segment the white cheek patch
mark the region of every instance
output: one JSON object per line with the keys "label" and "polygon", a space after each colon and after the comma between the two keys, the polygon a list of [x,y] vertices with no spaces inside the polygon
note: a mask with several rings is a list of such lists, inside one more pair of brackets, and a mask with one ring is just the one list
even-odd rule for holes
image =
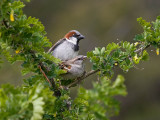
{"label": "white cheek patch", "polygon": [[77,43],[77,38],[73,37],[70,37],[70,39],[67,39],[67,41],[74,44],[75,46]]}

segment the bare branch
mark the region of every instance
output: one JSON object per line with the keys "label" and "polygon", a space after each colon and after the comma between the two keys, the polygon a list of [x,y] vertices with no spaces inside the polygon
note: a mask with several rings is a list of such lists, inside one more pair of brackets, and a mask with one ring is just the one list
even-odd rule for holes
{"label": "bare branch", "polygon": [[44,71],[42,70],[40,65],[38,66],[40,70],[49,83],[52,87],[52,85],[50,81]]}
{"label": "bare branch", "polygon": [[134,51],[134,52],[138,53],[148,48],[149,46],[150,48],[150,45],[146,45],[148,46],[141,47],[138,49]]}
{"label": "bare branch", "polygon": [[88,77],[93,74],[98,73],[96,72],[101,71],[99,69],[97,70],[92,70],[87,73],[86,73],[81,77],[77,78],[75,82],[72,83],[67,86],[69,88],[74,86],[79,83],[84,79]]}
{"label": "bare branch", "polygon": [[[93,74],[98,73],[96,72],[101,71],[99,69],[97,70],[92,70],[87,73],[86,73],[81,77],[77,78],[76,81],[75,81],[67,86],[69,88],[74,86],[79,83],[84,79],[88,77]],[[146,45],[148,46],[141,47],[133,52],[140,53],[141,53],[141,52],[149,47],[150,47],[150,45]]]}

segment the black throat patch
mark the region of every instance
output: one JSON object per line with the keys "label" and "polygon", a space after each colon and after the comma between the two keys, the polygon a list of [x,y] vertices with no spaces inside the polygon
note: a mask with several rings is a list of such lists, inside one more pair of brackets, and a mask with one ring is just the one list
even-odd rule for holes
{"label": "black throat patch", "polygon": [[72,48],[76,51],[80,50],[79,49],[79,46],[78,45],[74,45],[74,48]]}

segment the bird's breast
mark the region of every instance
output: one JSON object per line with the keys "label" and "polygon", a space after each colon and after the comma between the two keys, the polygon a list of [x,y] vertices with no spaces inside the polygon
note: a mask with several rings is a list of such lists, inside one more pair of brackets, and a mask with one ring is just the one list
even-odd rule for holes
{"label": "bird's breast", "polygon": [[84,72],[84,67],[79,65],[71,64],[71,69],[68,70],[68,73],[62,75],[63,78],[66,79],[74,79],[80,77],[84,74],[85,70]]}
{"label": "bird's breast", "polygon": [[66,41],[64,42],[58,46],[56,47],[58,48],[54,49],[53,53],[52,53],[54,57],[61,59],[63,61],[69,60],[76,57],[78,55],[78,51],[75,51],[74,46],[74,44],[69,43]]}

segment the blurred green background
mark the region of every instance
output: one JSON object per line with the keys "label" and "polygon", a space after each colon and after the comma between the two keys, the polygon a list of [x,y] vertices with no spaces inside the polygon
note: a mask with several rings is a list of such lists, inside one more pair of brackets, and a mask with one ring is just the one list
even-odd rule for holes
{"label": "blurred green background", "polygon": [[[80,42],[80,54],[86,55],[87,51],[90,51],[97,47],[107,46],[106,45],[111,42],[118,42],[122,40],[133,42],[134,35],[141,33],[142,29],[136,20],[138,17],[142,17],[148,21],[156,20],[156,16],[160,15],[160,0],[78,0],[33,0],[25,6],[24,12],[29,16],[32,16],[40,19],[44,25],[46,29],[48,38],[54,43],[65,35],[69,30],[75,29],[81,32],[86,38]],[[146,62],[140,64],[135,68],[131,69],[128,73],[123,73],[120,69],[116,69],[116,74],[120,73],[125,76],[128,93],[127,97],[120,97],[121,105],[121,110],[119,116],[113,117],[112,120],[160,120],[160,72],[159,68],[160,64],[160,56],[157,56],[154,49],[149,49],[150,56],[150,60]],[[5,61],[1,66],[0,73],[0,84],[7,83],[11,83],[19,86],[22,82],[23,77],[21,75],[20,71],[21,67],[19,62],[13,65],[11,65]],[[88,89],[92,87],[92,81],[94,81],[96,76],[94,75],[86,79],[83,86]],[[77,86],[76,88],[72,88],[71,95],[74,98],[76,94]],[[91,66],[87,60],[86,70],[90,70]]]}

